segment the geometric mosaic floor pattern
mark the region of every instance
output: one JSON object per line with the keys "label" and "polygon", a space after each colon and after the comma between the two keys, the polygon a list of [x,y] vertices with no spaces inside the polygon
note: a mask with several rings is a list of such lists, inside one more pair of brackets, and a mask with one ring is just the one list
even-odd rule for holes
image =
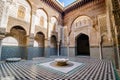
{"label": "geometric mosaic floor pattern", "polygon": [[77,67],[66,73],[64,73],[60,71],[55,70],[47,67],[42,66],[38,66],[38,64],[40,64],[52,61],[55,59],[53,58],[40,58],[36,60],[26,61],[17,62],[13,63],[0,63],[0,80],[116,80],[113,66],[111,61],[95,59],[88,58],[84,58],[80,57],[82,58],[74,57],[76,58],[69,58],[70,60],[71,61],[85,64],[81,66],[81,65]]}

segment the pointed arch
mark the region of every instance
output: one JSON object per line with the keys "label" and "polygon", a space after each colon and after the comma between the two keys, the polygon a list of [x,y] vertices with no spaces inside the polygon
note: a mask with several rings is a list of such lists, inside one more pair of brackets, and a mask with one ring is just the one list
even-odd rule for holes
{"label": "pointed arch", "polygon": [[13,26],[10,30],[10,34],[11,36],[16,38],[19,44],[19,46],[26,46],[27,43],[27,39],[26,35],[27,33],[25,29],[21,26]]}
{"label": "pointed arch", "polygon": [[45,36],[43,32],[37,32],[35,38],[36,42],[38,43],[38,47],[44,47],[45,45]]}
{"label": "pointed arch", "polygon": [[50,52],[52,52],[50,54],[51,56],[54,55],[56,56],[57,54],[57,37],[54,35],[52,35],[50,39],[50,50],[51,48]]}
{"label": "pointed arch", "polygon": [[[76,17],[75,17],[71,23],[69,33],[68,35],[70,35],[72,31],[72,28],[76,26],[78,24],[73,24],[78,21],[76,21],[76,20],[82,17],[85,17],[90,20],[91,24],[91,27],[93,25],[93,21],[91,17],[86,15],[80,15]],[[80,23],[79,22],[79,24],[80,24]]]}
{"label": "pointed arch", "polygon": [[89,37],[88,35],[81,33],[76,37],[76,41],[75,39],[76,43],[76,56],[80,56],[78,55],[83,56],[90,56],[90,50]]}
{"label": "pointed arch", "polygon": [[10,29],[10,33],[12,30],[13,29],[22,30],[26,32],[24,33],[28,32],[21,26],[18,25],[14,26]]}

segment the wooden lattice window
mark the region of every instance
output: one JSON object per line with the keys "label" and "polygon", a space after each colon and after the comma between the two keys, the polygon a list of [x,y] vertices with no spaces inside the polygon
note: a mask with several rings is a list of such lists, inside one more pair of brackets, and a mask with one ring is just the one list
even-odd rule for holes
{"label": "wooden lattice window", "polygon": [[18,18],[23,19],[25,18],[25,11],[26,11],[25,7],[21,6],[19,6],[18,11]]}

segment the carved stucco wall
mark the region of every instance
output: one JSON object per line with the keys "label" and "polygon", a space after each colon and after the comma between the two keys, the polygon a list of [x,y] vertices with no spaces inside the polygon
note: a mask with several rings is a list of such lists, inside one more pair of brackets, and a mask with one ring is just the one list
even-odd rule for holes
{"label": "carved stucco wall", "polygon": [[46,39],[47,37],[47,30],[44,28],[36,25],[35,28],[35,33],[34,33],[36,36],[37,32],[42,32],[45,36]]}
{"label": "carved stucco wall", "polygon": [[[24,28],[27,32],[27,35],[29,35],[29,32],[32,33],[34,33],[34,35],[39,31],[37,30],[44,32],[46,37],[47,37],[48,32],[47,34],[48,29],[47,28],[51,28],[49,27],[51,23],[51,17],[54,16],[58,19],[56,20],[59,20],[59,24],[63,23],[62,22],[61,18],[61,14],[57,11],[51,7],[47,4],[41,1],[23,0],[17,1],[19,0],[13,0],[15,1],[11,1],[11,2],[8,6],[8,3],[5,4],[7,5],[5,9],[6,12],[3,13],[5,13],[4,17],[4,21],[3,22],[5,23],[4,26],[6,28],[6,32],[8,32],[9,33],[11,28],[14,26],[18,25],[24,27]],[[18,18],[18,9],[21,5],[22,6],[25,8],[25,18],[23,19]],[[40,25],[41,21],[40,23],[40,17],[42,16],[44,17],[44,21],[41,23],[44,23],[44,26],[42,26]],[[31,6],[32,8],[32,20],[30,24],[31,12]],[[42,11],[39,13],[37,13],[38,8]],[[2,2],[4,1],[0,1],[2,5],[0,5],[1,6],[2,6],[1,8],[3,8],[3,3]],[[44,28],[43,30],[43,27],[46,28],[46,30],[45,32],[45,30]],[[53,13],[51,14],[47,15],[49,14],[47,13]],[[30,29],[31,26],[31,31],[28,30],[30,30]],[[38,14],[41,16],[36,15]],[[40,4],[37,3],[40,2]],[[38,27],[35,26],[40,26]],[[43,8],[44,6],[44,10]],[[27,2],[28,1],[30,2]],[[30,3],[32,4],[29,4]],[[0,9],[1,10],[3,9]],[[9,13],[6,13],[7,12]]]}
{"label": "carved stucco wall", "polygon": [[2,19],[4,10],[5,5],[5,1],[0,1],[0,27],[2,27],[1,24]]}
{"label": "carved stucco wall", "polygon": [[98,18],[98,22],[100,29],[100,36],[103,46],[107,46],[111,45],[111,38],[109,37],[110,33],[109,35],[109,30],[107,26],[107,15],[102,14],[104,15],[99,15]]}
{"label": "carved stucco wall", "polygon": [[[44,27],[40,25],[40,17],[38,17],[41,16],[43,16],[45,20],[44,23],[45,23],[45,27],[50,28],[45,30],[48,31],[46,30],[50,30],[51,27],[50,27],[52,23],[51,24],[51,19],[53,16],[57,18],[58,22],[58,24],[60,24],[61,26],[62,22],[62,15],[57,11],[47,4],[39,0],[29,0],[32,5],[33,9],[33,11],[32,9],[33,13],[32,17],[33,15],[32,20],[32,26],[31,33],[34,33],[33,29],[34,30],[35,29],[36,31],[35,27],[36,25],[42,27]],[[41,11],[42,13],[38,15],[35,14],[37,14],[37,10],[43,10]],[[47,16],[47,18],[46,18],[44,14],[48,15]],[[47,22],[47,27],[46,25]],[[50,35],[49,38],[50,40]],[[36,22],[37,20],[37,24]],[[58,25],[57,27],[59,27]],[[49,32],[48,33],[49,35]]]}
{"label": "carved stucco wall", "polygon": [[58,33],[56,33],[60,31],[58,31],[58,27],[61,28],[58,26],[58,22],[56,18],[55,17],[51,17],[49,26],[49,30],[48,34],[49,32],[48,37],[51,37],[51,35],[55,35],[58,39]]}
{"label": "carved stucco wall", "polygon": [[30,24],[26,22],[20,20],[12,17],[9,17],[8,22],[7,30],[5,30],[9,33],[12,27],[16,26],[20,26],[24,28],[26,31],[28,36],[29,34]]}
{"label": "carved stucco wall", "polygon": [[29,3],[25,0],[15,0],[14,4],[11,4],[10,8],[9,9],[9,16],[13,16],[12,17],[20,19],[20,18],[17,16],[19,15],[18,10],[20,6],[24,7],[25,9],[25,13],[24,11],[25,15],[24,19],[21,19],[22,20],[26,22],[30,22],[30,14],[31,8]]}
{"label": "carved stucco wall", "polygon": [[[45,36],[45,38],[47,38],[47,29],[48,27],[47,27],[48,22],[47,22],[48,17],[45,11],[41,9],[39,9],[36,11],[36,15],[35,15],[35,22],[34,22],[34,26],[32,26],[32,33],[34,33],[35,36],[37,32],[43,32]],[[44,19],[42,20],[43,22],[41,22],[41,17]],[[34,27],[35,26],[35,27]]]}
{"label": "carved stucco wall", "polygon": [[[91,38],[93,38],[96,37],[96,39],[92,39],[92,40],[94,40],[94,44],[98,44],[98,41],[97,41],[98,39],[97,39],[97,36],[93,36],[93,35],[91,35],[93,32],[92,30],[94,30],[94,28],[93,28],[93,20],[91,18],[87,16],[79,16],[73,23],[71,29],[70,39],[71,41],[70,41],[70,46],[75,46],[75,43],[76,43],[76,38],[77,36],[82,33],[85,34],[89,36],[89,42],[90,42],[90,45],[94,45],[91,43]],[[94,32],[95,32],[95,31]]]}
{"label": "carved stucco wall", "polygon": [[[105,0],[101,0],[97,1],[94,1],[85,5],[80,7],[80,8],[74,10],[66,14],[65,13],[64,20],[64,26],[68,27],[66,28],[65,37],[66,35],[65,39],[66,42],[64,43],[67,43],[67,38],[66,38],[68,35],[69,32],[70,34],[70,46],[73,46],[71,47],[75,46],[75,38],[78,34],[83,33],[88,35],[90,40],[89,39],[90,43],[90,46],[99,46],[100,33],[99,29],[98,20],[98,15],[106,14],[106,5]],[[76,18],[77,19],[79,16],[88,16],[92,21],[92,26],[89,26],[85,27],[87,26],[80,27],[80,23],[78,23],[80,28],[79,28],[74,31],[75,25],[73,24],[75,20],[77,22]],[[84,24],[84,19],[83,22]]]}

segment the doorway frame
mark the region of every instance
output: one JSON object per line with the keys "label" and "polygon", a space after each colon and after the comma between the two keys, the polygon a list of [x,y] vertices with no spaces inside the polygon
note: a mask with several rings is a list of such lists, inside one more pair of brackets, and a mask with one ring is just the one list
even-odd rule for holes
{"label": "doorway frame", "polygon": [[[90,49],[90,40],[89,35],[82,33],[78,34],[75,38],[75,56],[91,56]],[[82,35],[86,35],[88,37],[89,45],[89,55],[77,55],[77,39]]]}

